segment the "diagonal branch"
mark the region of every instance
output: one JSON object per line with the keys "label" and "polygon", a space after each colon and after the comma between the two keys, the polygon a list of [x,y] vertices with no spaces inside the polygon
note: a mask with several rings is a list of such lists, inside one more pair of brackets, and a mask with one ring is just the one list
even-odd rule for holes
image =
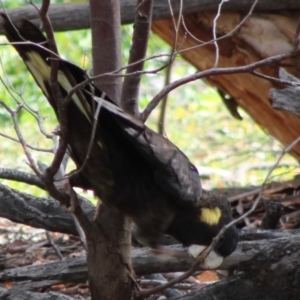
{"label": "diagonal branch", "polygon": [[25,172],[20,171],[13,169],[4,168],[0,168],[0,178],[25,183],[27,184],[36,186],[44,190],[45,188],[44,184],[43,183],[38,176]]}
{"label": "diagonal branch", "polygon": [[263,66],[268,65],[276,64],[285,59],[292,57],[300,53],[300,48],[298,48],[293,51],[288,53],[277,55],[243,66],[239,67],[221,68],[214,68],[199,72],[196,73],[177,80],[173,82],[164,88],[150,101],[148,105],[143,112],[140,119],[144,122],[146,121],[152,111],[168,93],[176,88],[185,84],[189,82],[195,81],[199,79],[211,76],[230,74],[246,73],[251,72],[256,69]]}
{"label": "diagonal branch", "polygon": [[[143,70],[144,63],[144,59],[146,55],[147,47],[148,43],[148,39],[151,27],[152,13],[153,0],[138,0],[138,3],[135,16],[135,23],[131,47],[130,52],[129,64],[131,64],[140,61],[139,63],[129,66],[126,71],[126,74]],[[134,116],[139,117],[138,100],[141,75],[139,74],[125,77],[122,89],[121,101],[123,109]]]}

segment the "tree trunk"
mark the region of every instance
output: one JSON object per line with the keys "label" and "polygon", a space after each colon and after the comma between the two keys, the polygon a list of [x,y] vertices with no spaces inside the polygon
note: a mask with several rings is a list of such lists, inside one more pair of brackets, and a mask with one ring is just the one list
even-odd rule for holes
{"label": "tree trunk", "polygon": [[[98,300],[123,299],[131,299],[133,284],[130,249],[131,243],[131,223],[129,219],[124,217],[121,213],[100,203],[98,206],[94,222],[92,224],[93,230],[87,233],[87,241],[88,251],[87,260],[89,272],[89,282],[92,299]],[[108,1],[92,0],[90,6],[93,51],[92,49],[94,76],[119,69],[121,65],[120,13],[119,0]],[[100,89],[105,92],[113,99],[120,100],[121,82],[121,78],[117,77],[103,76],[93,83]]]}
{"label": "tree trunk", "polygon": [[[268,14],[258,13],[250,15],[240,28],[231,34],[232,30],[236,28],[247,14],[238,12],[226,12],[222,11],[216,23],[216,35],[218,39],[219,56],[217,67],[226,68],[246,65],[267,57],[288,52],[294,50],[294,39],[299,17],[299,12],[288,12],[284,14]],[[274,110],[270,102],[270,89],[284,87],[277,83],[273,83],[265,79],[255,77],[252,73],[212,76],[206,79],[210,84],[219,88],[222,92],[231,96],[231,102],[244,110],[261,126],[271,135],[282,143],[285,147],[289,145],[299,136],[300,120],[297,116],[285,111]],[[213,41],[213,25],[216,14],[209,12],[184,15],[184,21],[189,32],[181,25],[177,39],[178,43],[177,50],[198,46],[199,47],[180,53],[183,57],[201,71],[215,67],[216,53],[216,48],[213,42],[201,46],[202,42]],[[281,62],[281,64],[265,66],[255,71],[266,75],[278,78],[279,67],[285,67],[288,72],[300,78],[300,57],[298,56]],[[168,20],[154,21],[152,27],[153,31],[172,46],[174,39],[174,31],[172,19]],[[292,149],[291,154],[300,161],[300,143]],[[236,108],[233,107],[232,114],[236,113]]]}

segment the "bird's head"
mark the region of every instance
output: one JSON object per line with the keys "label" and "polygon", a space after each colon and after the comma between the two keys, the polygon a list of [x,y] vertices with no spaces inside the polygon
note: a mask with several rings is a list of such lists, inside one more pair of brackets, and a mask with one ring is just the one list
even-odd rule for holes
{"label": "bird's head", "polygon": [[[203,250],[205,248],[210,245],[213,239],[220,231],[223,227],[232,221],[232,218],[230,206],[226,198],[216,193],[203,191],[203,194],[200,200],[192,206],[180,210],[174,219],[169,229],[169,234],[173,236],[185,246],[189,247],[189,252],[193,257],[197,257]],[[223,258],[231,254],[236,248],[238,241],[238,233],[234,224],[233,226],[229,227],[220,238],[214,249],[208,257],[208,261],[213,256],[214,263],[206,262],[204,263],[204,267],[210,268],[214,268],[221,264]]]}

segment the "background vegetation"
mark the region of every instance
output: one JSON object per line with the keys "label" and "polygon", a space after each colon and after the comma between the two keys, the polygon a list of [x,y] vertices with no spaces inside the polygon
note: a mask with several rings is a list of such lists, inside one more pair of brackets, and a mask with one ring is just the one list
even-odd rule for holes
{"label": "background vegetation", "polygon": [[[259,128],[244,112],[240,110],[243,120],[239,121],[231,117],[216,91],[201,81],[197,81],[178,88],[169,95],[165,128],[165,135],[185,152],[198,168],[206,188],[234,186],[257,185],[261,184],[269,168],[275,161],[281,149],[279,144]],[[49,132],[53,131],[56,125],[56,120],[51,109],[15,51],[12,47],[1,47],[1,66],[5,65],[5,70],[1,67],[0,74],[3,81],[0,85],[0,99],[8,104],[19,102],[28,104],[32,109],[40,111],[44,118],[44,127]],[[91,39],[89,30],[82,31],[57,33],[56,38],[61,56],[77,64],[91,72]],[[13,168],[29,171],[24,154],[19,144],[0,135],[0,167]],[[40,133],[36,120],[27,112],[23,109],[19,117],[24,136],[29,144],[35,147],[50,149],[53,145],[52,141],[47,139]],[[165,71],[153,75],[147,74],[143,77],[140,96],[141,108],[145,107],[148,102],[164,85]],[[273,174],[273,179],[279,181],[291,179],[299,172],[296,161],[291,156],[286,156]],[[177,79],[185,75],[194,73],[196,70],[181,58],[177,58],[172,68],[171,80]],[[170,53],[169,47],[156,36],[152,34],[149,42],[148,57],[154,54]],[[0,132],[11,137],[15,137],[12,121],[6,111],[0,106]],[[124,66],[127,61],[132,29],[132,24],[122,27]],[[41,191],[36,188],[13,182],[7,182],[11,186],[21,190],[26,188],[26,192],[41,196]],[[50,162],[52,154],[38,151],[32,151],[34,158],[45,163]],[[165,57],[146,62],[146,70],[153,70],[164,63]],[[147,123],[156,131],[160,107],[152,115]],[[20,6],[20,2],[28,6],[28,1],[7,0],[3,2],[6,8]],[[8,92],[5,85],[12,87],[12,94]],[[0,41],[5,44],[5,38],[1,37]]]}

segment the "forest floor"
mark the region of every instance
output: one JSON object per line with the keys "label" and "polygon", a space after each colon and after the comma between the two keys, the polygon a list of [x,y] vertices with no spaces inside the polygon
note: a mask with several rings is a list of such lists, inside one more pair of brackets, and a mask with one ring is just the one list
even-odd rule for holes
{"label": "forest floor", "polygon": [[[63,261],[69,258],[79,257],[85,255],[85,250],[79,238],[65,234],[57,233],[34,228],[20,224],[16,224],[0,217],[0,278],[2,271],[24,266],[35,266],[42,265],[56,261],[56,262]],[[275,226],[273,229],[288,229],[300,227],[300,179],[296,179],[292,181],[284,183],[272,183],[265,186],[259,204],[253,213],[242,221],[237,224],[238,228],[244,230],[261,228]],[[250,209],[258,195],[261,189],[260,187],[250,187],[245,189],[239,188],[222,189],[222,192],[226,194],[231,204],[234,218],[238,217]],[[70,282],[66,279],[60,283],[42,285],[39,287],[35,286],[32,291],[43,293],[56,292],[72,297],[69,299],[89,299],[89,295],[88,282]],[[189,278],[182,284],[176,286],[177,290],[184,293],[191,290],[200,289],[223,278],[228,275],[226,271],[202,271]],[[160,284],[160,281],[149,277],[139,277],[138,280],[141,288],[150,288]],[[15,282],[1,278],[0,283],[0,288],[10,289],[15,288]],[[173,273],[162,274],[167,280],[176,277],[182,273],[176,272]],[[271,226],[269,221],[271,213]],[[163,294],[159,299],[164,299]]]}

